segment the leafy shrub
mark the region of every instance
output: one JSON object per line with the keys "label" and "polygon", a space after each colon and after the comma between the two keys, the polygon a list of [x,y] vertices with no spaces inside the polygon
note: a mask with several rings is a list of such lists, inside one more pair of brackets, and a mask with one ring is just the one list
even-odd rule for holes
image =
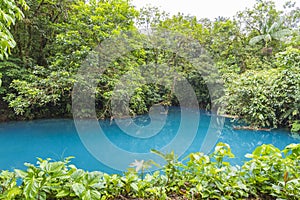
{"label": "leafy shrub", "polygon": [[294,133],[300,133],[300,121],[295,121],[292,125],[291,132]]}
{"label": "leafy shrub", "polygon": [[228,113],[242,117],[244,121],[254,126],[261,127],[269,127],[288,126],[295,120],[300,118],[299,109],[300,111],[300,68],[291,68],[287,69],[273,69],[258,71],[246,71],[245,73],[238,75],[232,75],[227,79],[229,82],[226,88],[226,93],[221,100],[227,102],[227,111]]}
{"label": "leafy shrub", "polygon": [[[271,63],[268,64],[268,61],[260,62],[253,60],[253,64],[258,66],[252,70],[248,70],[241,74],[229,73],[224,76],[226,80],[226,91],[224,96],[219,100],[227,103],[226,112],[233,115],[238,115],[247,123],[255,127],[290,127],[293,123],[295,121],[300,118],[300,93],[299,95],[300,87],[300,50],[289,46],[285,51],[277,53]],[[259,65],[261,66],[261,70],[257,70]],[[268,67],[265,65],[271,65]]]}
{"label": "leafy shrub", "polygon": [[[251,159],[242,166],[232,166],[229,162],[225,162],[224,158],[229,158],[234,157],[228,144],[219,143],[212,154],[208,155],[201,153],[193,153],[188,156],[186,162],[180,162],[174,153],[164,154],[154,150],[153,152],[165,159],[167,164],[157,171],[145,175],[138,173],[139,169],[146,169],[140,165],[147,165],[153,162],[145,162],[135,161],[136,170],[130,169],[122,175],[114,174],[110,175],[100,172],[88,172],[77,168],[73,165],[69,164],[70,157],[63,161],[53,162],[49,159],[45,160],[39,159],[36,165],[26,163],[27,169],[26,171],[16,169],[14,172],[4,171],[0,172],[0,199],[62,199],[66,200],[71,199],[135,199],[139,198],[146,199],[293,199],[300,199],[300,144],[291,144],[281,151],[272,145],[263,145],[256,148],[252,153],[245,156]],[[17,179],[21,179],[21,184],[17,184]]]}
{"label": "leafy shrub", "polygon": [[276,56],[276,64],[278,67],[287,68],[291,68],[296,67],[300,68],[300,50],[295,48],[289,47],[285,50],[287,51],[277,53]]}

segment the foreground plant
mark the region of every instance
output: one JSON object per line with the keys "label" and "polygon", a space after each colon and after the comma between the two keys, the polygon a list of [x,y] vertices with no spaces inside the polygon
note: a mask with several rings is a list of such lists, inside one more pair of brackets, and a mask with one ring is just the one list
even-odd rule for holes
{"label": "foreground plant", "polygon": [[38,159],[37,165],[34,165],[26,163],[27,169],[22,171],[17,169],[13,172],[5,171],[0,172],[0,199],[37,199],[41,200],[45,199],[62,199],[66,200],[73,199],[143,199],[293,199],[300,199],[300,144],[291,144],[281,151],[272,145],[263,145],[256,148],[252,153],[245,156],[250,159],[241,166],[232,166],[227,160],[233,157],[229,144],[219,143],[212,154],[208,155],[201,153],[192,153],[181,163],[173,152],[165,154],[161,152],[153,150],[152,152],[165,159],[167,164],[160,169],[153,172],[145,173],[149,163],[154,162],[140,161],[135,161],[132,165],[135,169],[129,170],[122,175],[113,174],[111,175],[100,172],[88,172],[81,169],[77,169],[74,165],[70,164],[70,158],[65,159],[64,161],[54,162],[49,159],[44,160]]}

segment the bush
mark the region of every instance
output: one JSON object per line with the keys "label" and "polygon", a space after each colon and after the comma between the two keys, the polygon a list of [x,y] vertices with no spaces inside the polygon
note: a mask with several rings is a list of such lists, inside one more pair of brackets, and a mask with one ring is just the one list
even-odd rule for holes
{"label": "bush", "polygon": [[245,73],[238,75],[232,75],[228,78],[229,82],[227,85],[225,94],[221,100],[227,103],[227,107],[226,112],[230,114],[240,116],[245,122],[257,127],[270,127],[289,126],[296,120],[300,118],[300,72],[300,68],[293,68],[285,69],[280,68],[276,69],[272,69],[259,71],[246,71]]}
{"label": "bush", "polygon": [[291,132],[294,133],[300,133],[300,121],[299,120],[295,121],[292,125]]}
{"label": "bush", "polygon": [[[225,111],[228,114],[240,116],[245,122],[255,127],[271,127],[275,128],[280,127],[290,127],[294,122],[300,118],[300,64],[300,49],[289,47],[284,51],[276,54],[269,67],[265,66],[267,63],[267,59],[264,63],[253,60],[252,66],[258,66],[253,70],[248,70],[241,74],[231,73],[224,76],[227,82],[226,83],[225,95],[221,98],[219,100],[226,103],[227,107]],[[261,70],[256,70],[260,67],[261,65]]]}
{"label": "bush", "polygon": [[279,67],[286,68],[300,68],[300,49],[292,48],[293,47],[289,47],[285,50],[287,51],[280,52],[275,55],[276,59],[276,60],[275,64]]}
{"label": "bush", "polygon": [[[0,199],[101,199],[134,199],[138,198],[145,199],[296,199],[300,199],[300,144],[293,144],[289,145],[282,151],[271,145],[263,145],[256,148],[252,154],[245,155],[251,159],[242,166],[232,166],[223,159],[234,157],[228,144],[219,143],[212,154],[208,155],[201,153],[194,153],[190,154],[184,163],[178,161],[174,153],[164,154],[157,151],[153,152],[162,157],[166,160],[167,164],[158,171],[144,175],[144,171],[150,162],[136,161],[133,165],[136,169],[130,169],[123,175],[118,175],[114,174],[110,175],[100,172],[88,172],[77,168],[73,165],[69,164],[70,157],[63,161],[53,162],[49,159],[45,160],[39,159],[36,165],[26,163],[27,169],[26,171],[16,169],[14,172],[2,171],[0,175]],[[17,184],[17,179],[21,179],[21,184]],[[141,168],[143,173],[138,173]]]}

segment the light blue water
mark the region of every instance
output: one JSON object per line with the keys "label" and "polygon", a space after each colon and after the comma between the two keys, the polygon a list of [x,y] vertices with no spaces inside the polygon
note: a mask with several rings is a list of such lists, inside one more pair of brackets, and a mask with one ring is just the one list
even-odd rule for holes
{"label": "light blue water", "polygon": [[[112,169],[99,161],[86,149],[77,133],[73,120],[69,119],[51,119],[47,120],[40,120],[20,122],[14,122],[0,123],[0,139],[1,143],[0,150],[0,169],[9,170],[16,168],[24,169],[24,162],[36,163],[37,157],[44,158],[51,158],[54,160],[60,160],[68,156],[76,156],[71,162],[79,168],[91,171],[97,170],[109,173],[120,173],[120,171]],[[142,138],[134,137],[125,133],[118,127],[116,123],[106,120],[99,121],[105,135],[116,147],[130,153],[146,153],[153,149],[161,149],[173,140],[177,132],[180,125],[181,115],[180,109],[176,108],[172,108],[169,112],[163,129],[158,133],[148,138]],[[299,139],[294,138],[285,130],[263,131],[233,130],[230,120],[226,119],[223,129],[218,141],[228,143],[231,147],[233,152],[237,157],[231,160],[231,164],[242,164],[246,159],[244,155],[253,151],[256,146],[263,144],[272,144],[281,149],[291,143],[300,143]],[[201,112],[198,131],[196,136],[189,147],[181,156],[182,158],[189,154],[187,153],[199,151],[210,123],[211,117]],[[148,126],[151,122],[147,114],[134,119],[135,123],[141,126]],[[109,156],[113,159],[118,159],[123,160],[116,155],[110,155],[109,149],[102,153]],[[183,141],[182,139],[181,144],[185,145],[192,141]],[[192,134],[187,126],[185,134]]]}

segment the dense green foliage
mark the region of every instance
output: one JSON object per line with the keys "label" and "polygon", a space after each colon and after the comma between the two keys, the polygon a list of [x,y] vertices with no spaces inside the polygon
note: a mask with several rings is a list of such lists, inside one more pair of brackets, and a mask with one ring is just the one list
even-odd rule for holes
{"label": "dense green foliage", "polygon": [[17,1],[18,3],[17,5],[15,0],[3,0],[1,1],[0,14],[0,60],[3,60],[4,56],[7,58],[9,53],[11,52],[11,48],[13,48],[17,45],[10,31],[10,27],[16,23],[16,20],[21,20],[24,16],[21,10],[18,6],[19,3],[22,8],[27,9],[27,6],[25,0],[21,0]]}
{"label": "dense green foliage", "polygon": [[[122,0],[102,1],[91,0],[87,3],[83,0],[70,0],[66,1],[52,0],[27,0],[28,10],[22,10],[25,16],[23,20],[15,22],[15,18],[21,18],[21,8],[25,6],[24,0],[15,5],[7,3],[12,1],[4,0],[11,8],[1,4],[1,13],[8,13],[12,15],[0,15],[0,23],[4,23],[6,32],[10,26],[10,39],[4,41],[10,43],[13,35],[16,43],[9,46],[14,47],[9,58],[0,62],[0,75],[2,82],[0,89],[0,106],[1,120],[18,119],[27,119],[51,117],[71,117],[72,103],[71,93],[74,85],[78,80],[75,75],[85,59],[93,49],[107,39],[122,36],[123,32],[129,31],[138,38],[144,38],[143,32],[138,32],[138,28],[145,28],[159,31],[163,30],[193,38],[204,48],[211,59],[203,58],[199,66],[193,66],[179,54],[158,48],[148,48],[144,46],[145,41],[141,40],[132,41],[131,45],[135,45],[135,50],[112,62],[107,69],[97,81],[98,85],[95,98],[98,118],[113,116],[111,104],[114,95],[124,96],[129,95],[128,91],[123,91],[118,94],[114,93],[114,89],[119,83],[121,76],[130,73],[135,74],[136,81],[132,83],[136,88],[130,100],[130,115],[146,113],[153,104],[178,105],[178,100],[171,88],[159,83],[143,84],[143,73],[137,73],[137,69],[141,66],[150,66],[165,65],[174,70],[188,80],[195,91],[201,108],[210,110],[212,103],[217,103],[228,105],[225,109],[219,110],[225,114],[236,115],[253,126],[260,127],[290,127],[294,124],[294,131],[299,119],[299,48],[300,44],[299,29],[300,10],[293,1],[287,2],[284,9],[279,10],[271,0],[257,0],[253,8],[248,8],[238,13],[231,19],[220,17],[214,20],[204,19],[179,14],[174,16],[170,16],[156,8],[149,7],[138,11],[128,1]],[[207,85],[221,78],[224,80],[225,90],[217,95],[209,93]],[[154,72],[146,72],[155,79],[159,79],[165,72],[157,66]],[[205,69],[216,67],[221,77],[205,70],[204,65],[209,66]],[[184,45],[186,41],[181,41],[175,39],[174,43]],[[174,79],[173,83],[170,82],[166,85],[176,85],[179,81]],[[204,79],[204,73],[209,73],[209,78]],[[212,102],[210,98],[219,98],[216,102]],[[9,47],[3,47],[4,52],[9,51]]]}
{"label": "dense green foliage", "polygon": [[71,99],[71,90],[75,81],[74,77],[82,61],[89,52],[101,41],[123,30],[133,29],[133,19],[138,13],[124,1],[116,1],[112,2],[100,1],[90,1],[89,5],[81,1],[40,1],[40,5],[35,1],[27,1],[31,9],[25,13],[26,18],[15,26],[14,35],[19,41],[17,47],[14,51],[17,56],[13,61],[9,60],[3,63],[1,67],[7,76],[3,80],[2,97],[9,103],[9,107],[13,108],[15,114],[28,118],[59,116],[66,116],[70,115]]}
{"label": "dense green foliage", "polygon": [[[231,152],[229,145],[223,143],[219,143],[212,154],[208,155],[201,153],[193,153],[188,156],[185,162],[178,161],[174,153],[165,154],[155,151],[153,152],[162,157],[166,160],[166,164],[160,170],[144,174],[140,172],[144,168],[148,167],[149,162],[137,161],[133,164],[136,168],[131,168],[122,175],[111,174],[111,175],[100,172],[88,172],[77,168],[71,164],[69,158],[63,161],[54,162],[49,159],[45,160],[39,159],[36,165],[26,163],[27,170],[21,170],[15,169],[14,172],[2,171],[0,175],[0,199],[87,199],[85,200],[95,199],[214,199],[300,199],[300,145],[293,144],[289,145],[281,151],[272,145],[263,145],[256,148],[253,153],[245,155],[251,160],[245,162],[242,166],[231,166],[227,160],[234,156]],[[16,184],[18,179],[20,179],[20,184]]]}
{"label": "dense green foliage", "polygon": [[298,121],[295,121],[292,125],[291,132],[294,133],[300,133],[300,121],[296,120]]}
{"label": "dense green foliage", "polygon": [[254,70],[249,70],[242,74],[230,76],[227,80],[226,94],[224,97],[228,103],[228,107],[227,108],[230,113],[241,116],[247,122],[255,126],[272,127],[285,126],[289,126],[295,121],[300,118],[300,69],[299,65],[300,61],[300,50],[291,48],[283,52],[278,53],[274,62],[274,67],[270,69]]}
{"label": "dense green foliage", "polygon": [[[74,84],[80,81],[76,75],[84,60],[99,44],[112,38],[124,36],[124,32],[130,32],[135,40],[130,41],[130,45],[135,46],[134,50],[111,62],[102,76],[98,77],[95,92],[95,102],[98,119],[113,116],[111,101],[119,99],[118,108],[127,108],[121,97],[131,95],[129,89],[113,91],[120,81],[135,88],[129,103],[129,114],[133,115],[146,113],[153,104],[178,105],[178,99],[174,94],[174,85],[180,83],[180,78],[170,80],[163,74],[168,74],[162,65],[177,73],[188,81],[196,93],[200,108],[211,110],[215,103],[227,106],[217,111],[223,114],[236,115],[241,120],[255,127],[290,127],[292,132],[300,134],[300,45],[299,26],[300,10],[293,1],[287,2],[284,9],[278,10],[272,0],[257,0],[254,6],[238,13],[232,19],[220,17],[214,20],[202,19],[181,14],[170,16],[156,8],[149,7],[138,11],[126,0],[25,0],[1,0],[0,11],[0,120],[45,118],[52,117],[70,117],[72,108],[72,92]],[[168,154],[152,151],[167,160],[161,171],[145,173],[152,161],[135,161],[132,165],[136,169],[131,169],[123,175],[110,175],[100,172],[86,172],[70,164],[69,159],[59,162],[39,159],[37,165],[26,163],[27,170],[2,171],[0,175],[0,199],[170,199],[300,199],[300,145],[291,144],[281,151],[271,145],[263,145],[247,156],[250,160],[242,166],[231,166],[226,160],[233,156],[229,146],[225,144],[219,144],[210,156],[199,153],[191,154],[185,162],[179,162],[173,152]],[[196,67],[177,52],[157,47],[147,48],[146,42],[151,43],[139,28],[143,28],[163,34],[169,31],[180,37],[172,38],[174,44],[188,48],[189,37],[205,49],[207,54],[199,59]],[[219,91],[215,94],[208,90],[208,86],[217,82],[224,83],[224,91]],[[130,75],[132,79],[122,80],[123,75]],[[163,45],[169,41],[161,38],[159,44]],[[157,83],[147,83],[147,79],[157,80]],[[218,74],[207,69],[217,68]]]}

